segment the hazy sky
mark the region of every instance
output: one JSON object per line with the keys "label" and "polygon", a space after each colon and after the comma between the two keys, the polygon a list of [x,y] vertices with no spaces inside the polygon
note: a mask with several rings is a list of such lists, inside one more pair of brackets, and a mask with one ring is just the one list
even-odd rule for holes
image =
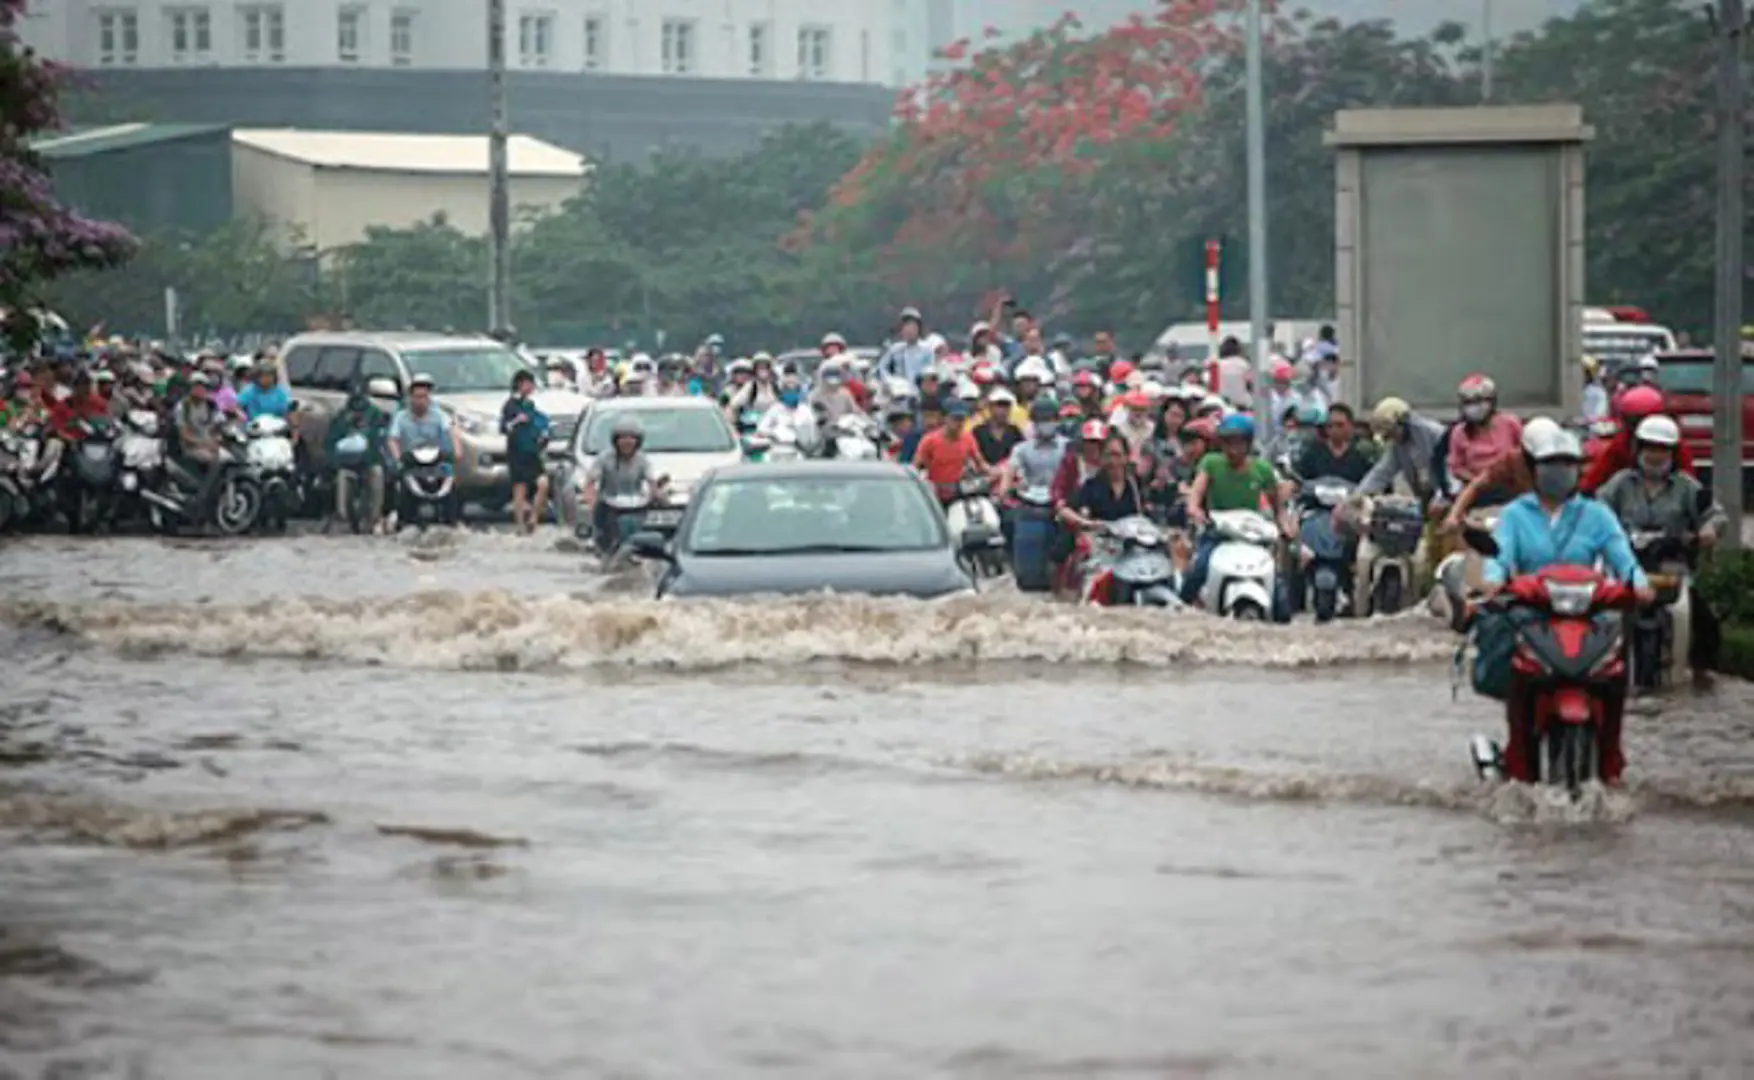
{"label": "hazy sky", "polygon": [[[1313,13],[1348,20],[1390,18],[1409,31],[1425,31],[1443,21],[1462,22],[1478,35],[1483,13],[1489,5],[1495,35],[1530,28],[1555,15],[1566,15],[1577,9],[1584,0],[1282,0],[1288,9],[1306,8]],[[1013,30],[1048,24],[1068,9],[1076,13],[1090,26],[1118,23],[1134,12],[1149,11],[1153,5],[1147,0],[958,0],[958,32],[971,33],[984,24]]]}

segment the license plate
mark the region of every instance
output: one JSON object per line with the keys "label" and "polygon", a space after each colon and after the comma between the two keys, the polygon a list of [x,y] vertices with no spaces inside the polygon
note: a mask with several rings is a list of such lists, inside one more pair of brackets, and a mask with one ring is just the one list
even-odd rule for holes
{"label": "license plate", "polygon": [[87,443],[82,448],[83,454],[88,460],[99,461],[104,460],[108,455],[108,447],[105,445]]}
{"label": "license plate", "polygon": [[683,511],[674,509],[649,510],[645,516],[645,524],[656,527],[674,526],[680,523]]}

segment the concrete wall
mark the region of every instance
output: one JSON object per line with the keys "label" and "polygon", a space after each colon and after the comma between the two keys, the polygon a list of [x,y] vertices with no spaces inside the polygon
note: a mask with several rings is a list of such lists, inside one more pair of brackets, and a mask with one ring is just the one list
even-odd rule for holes
{"label": "concrete wall", "polygon": [[[257,217],[285,229],[285,241],[326,251],[361,241],[371,227],[401,228],[416,225],[442,212],[450,223],[466,234],[480,236],[488,232],[488,187],[486,175],[469,175],[320,168],[238,144],[234,151],[234,183],[239,213]],[[582,181],[572,178],[512,176],[509,184],[514,217],[519,208],[555,209],[579,193]]]}
{"label": "concrete wall", "polygon": [[[515,73],[508,82],[513,129],[604,161],[638,161],[662,147],[692,147],[711,154],[733,154],[754,145],[762,134],[790,123],[830,122],[870,136],[887,129],[894,95],[882,87],[838,84]],[[67,96],[66,109],[74,123],[112,123],[132,120],[224,123],[239,127],[289,127],[450,134],[485,132],[488,121],[486,79],[481,73],[350,69],[220,69],[82,72],[86,87]]]}

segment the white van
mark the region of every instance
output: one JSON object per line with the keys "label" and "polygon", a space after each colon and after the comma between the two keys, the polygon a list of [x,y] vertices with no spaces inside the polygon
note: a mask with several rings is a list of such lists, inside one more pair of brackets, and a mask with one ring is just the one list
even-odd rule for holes
{"label": "white van", "polygon": [[[1213,339],[1205,322],[1172,324],[1159,335],[1147,355],[1163,358],[1173,350],[1179,361],[1204,361],[1211,356]],[[1332,319],[1278,319],[1269,323],[1269,333],[1275,353],[1295,360],[1303,342],[1317,338],[1323,325],[1332,325]],[[1235,337],[1247,350],[1252,340],[1252,327],[1248,321],[1228,321],[1219,324],[1216,340],[1220,342],[1229,337]]]}

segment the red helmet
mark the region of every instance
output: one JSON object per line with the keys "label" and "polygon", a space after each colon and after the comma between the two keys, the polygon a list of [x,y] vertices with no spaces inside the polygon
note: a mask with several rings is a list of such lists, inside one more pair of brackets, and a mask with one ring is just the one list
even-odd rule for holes
{"label": "red helmet", "polygon": [[1664,405],[1663,393],[1653,387],[1640,385],[1630,388],[1620,394],[1616,403],[1620,417],[1628,427],[1634,427],[1636,420],[1662,412]]}
{"label": "red helmet", "polygon": [[1092,419],[1085,422],[1079,429],[1080,438],[1086,441],[1100,442],[1107,438],[1108,428],[1106,424],[1099,420]]}
{"label": "red helmet", "polygon": [[1290,363],[1281,360],[1273,365],[1271,371],[1271,379],[1276,382],[1289,382],[1294,379],[1295,371]]}
{"label": "red helmet", "polygon": [[1471,402],[1492,401],[1496,399],[1496,385],[1492,379],[1482,374],[1471,374],[1462,380],[1458,389],[1458,396],[1463,405]]}
{"label": "red helmet", "polygon": [[1116,361],[1110,368],[1109,375],[1110,381],[1118,384],[1123,383],[1135,372],[1136,368],[1132,361]]}
{"label": "red helmet", "polygon": [[1120,400],[1120,405],[1130,412],[1137,413],[1149,412],[1152,404],[1150,396],[1142,391],[1132,391],[1123,395]]}
{"label": "red helmet", "polygon": [[989,363],[983,362],[974,366],[970,373],[972,381],[976,384],[982,386],[990,385],[996,381],[996,374]]}
{"label": "red helmet", "polygon": [[1081,370],[1076,373],[1073,378],[1072,383],[1075,388],[1080,387],[1096,387],[1100,384],[1095,374],[1087,370]]}

